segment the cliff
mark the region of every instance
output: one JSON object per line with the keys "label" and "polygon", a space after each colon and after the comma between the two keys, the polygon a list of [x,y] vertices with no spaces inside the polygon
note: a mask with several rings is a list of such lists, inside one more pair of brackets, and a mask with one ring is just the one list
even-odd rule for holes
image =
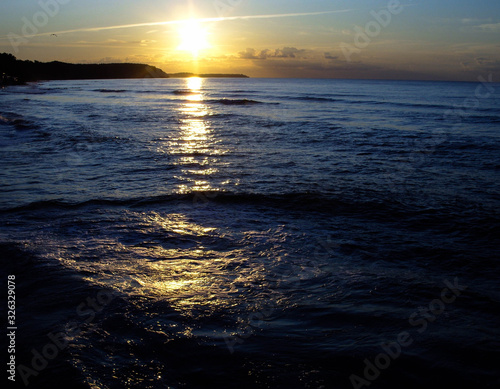
{"label": "cliff", "polygon": [[142,64],[123,63],[109,64],[72,64],[55,61],[47,63],[25,60],[17,60],[13,55],[4,53],[0,55],[0,74],[3,85],[17,84],[29,81],[46,80],[96,79],[146,78],[168,78],[169,76],[163,71],[153,66]]}

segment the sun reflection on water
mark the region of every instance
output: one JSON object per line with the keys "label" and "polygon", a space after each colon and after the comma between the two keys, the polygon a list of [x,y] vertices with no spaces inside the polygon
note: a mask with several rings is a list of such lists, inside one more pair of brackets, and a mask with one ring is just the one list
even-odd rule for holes
{"label": "sun reflection on water", "polygon": [[[185,95],[186,100],[178,109],[181,114],[181,123],[179,127],[179,136],[170,142],[171,153],[178,156],[176,164],[181,167],[181,174],[174,177],[181,182],[177,187],[177,191],[181,193],[188,193],[194,191],[211,191],[217,189],[207,180],[219,172],[217,167],[219,160],[217,156],[223,153],[218,145],[218,141],[207,119],[211,114],[209,106],[204,103],[203,79],[196,77],[186,78],[186,88],[189,93]],[[207,179],[200,179],[201,175]]]}
{"label": "sun reflection on water", "polygon": [[[59,260],[66,266],[78,270],[88,282],[114,289],[121,295],[140,300],[165,301],[182,313],[187,315],[198,314],[198,309],[204,309],[208,315],[218,309],[229,309],[244,298],[249,289],[260,288],[264,286],[262,279],[266,271],[263,264],[250,261],[251,254],[243,247],[226,248],[221,250],[207,247],[214,241],[222,241],[227,239],[224,232],[219,229],[197,223],[182,213],[147,212],[128,212],[128,231],[144,231],[142,240],[126,244],[127,238],[120,234],[116,239],[95,237],[90,241],[71,242],[69,250],[74,246],[79,248],[77,256],[72,256],[68,253],[60,252]],[[94,250],[100,251],[99,260],[87,261],[81,258],[90,257],[96,258]]]}
{"label": "sun reflection on water", "polygon": [[202,78],[196,77],[191,77],[187,79],[187,86],[189,90],[194,91],[200,91],[200,90],[202,86]]}

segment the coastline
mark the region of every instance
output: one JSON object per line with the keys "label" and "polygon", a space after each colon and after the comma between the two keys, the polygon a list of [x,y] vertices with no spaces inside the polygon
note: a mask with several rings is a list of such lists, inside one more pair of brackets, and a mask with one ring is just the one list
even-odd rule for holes
{"label": "coastline", "polygon": [[48,62],[43,62],[24,60],[19,60],[11,54],[5,53],[0,53],[0,87],[26,84],[26,82],[60,80],[79,80],[102,79],[131,79],[154,78],[186,78],[190,77],[211,78],[250,78],[242,74],[234,74],[214,73],[198,74],[187,72],[171,73],[167,73],[157,67],[145,64],[131,63],[84,64],[75,64],[56,61]]}

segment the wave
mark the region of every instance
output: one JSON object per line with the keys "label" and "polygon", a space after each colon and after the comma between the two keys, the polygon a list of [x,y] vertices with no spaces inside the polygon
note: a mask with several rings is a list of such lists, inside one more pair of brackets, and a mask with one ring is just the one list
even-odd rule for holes
{"label": "wave", "polygon": [[30,120],[24,118],[20,115],[14,114],[10,114],[15,117],[9,117],[11,118],[1,115],[0,116],[0,123],[1,123],[14,126],[17,130],[29,130],[38,129],[39,127],[37,124]]}
{"label": "wave", "polygon": [[[226,105],[245,105],[266,104],[280,104],[278,103],[265,103],[260,101],[249,99],[233,99],[223,98],[221,99],[213,99],[205,100],[205,102]],[[197,92],[186,90],[175,90],[171,92],[176,95],[187,96],[197,94]]]}
{"label": "wave", "polygon": [[472,140],[470,141],[459,141],[455,142],[451,145],[444,144],[444,149],[452,151],[470,150],[489,151],[495,151],[500,152],[500,144],[493,144],[486,142],[481,142]]}
{"label": "wave", "polygon": [[127,92],[127,90],[117,89],[96,89],[92,91],[94,92],[105,93],[122,93]]}
{"label": "wave", "polygon": [[224,99],[213,100],[209,100],[212,102],[221,104],[226,105],[249,105],[260,104],[264,104],[263,102],[249,99],[230,99],[222,98]]}
{"label": "wave", "polygon": [[456,202],[448,206],[442,205],[435,208],[423,205],[404,203],[393,197],[372,193],[354,193],[332,194],[316,192],[293,192],[278,194],[248,193],[240,193],[220,191],[210,191],[200,192],[195,191],[183,194],[176,193],[139,198],[104,199],[92,199],[80,202],[70,202],[59,199],[40,201],[11,208],[0,209],[0,213],[4,213],[50,209],[77,209],[94,206],[123,207],[136,207],[185,203],[202,204],[243,205],[281,209],[291,212],[330,214],[337,216],[348,215],[401,223],[412,221],[425,221],[424,226],[428,227],[430,223],[435,225],[447,218],[446,225],[462,224],[468,219],[474,220],[487,219],[489,227],[494,227],[500,233],[500,215],[497,210],[489,208],[485,206],[480,209],[465,201],[461,204]]}
{"label": "wave", "polygon": [[8,90],[8,94],[13,94],[32,95],[44,95],[48,93],[48,91],[35,88],[33,85],[17,85],[19,86],[9,87]]}
{"label": "wave", "polygon": [[280,98],[287,100],[293,100],[315,102],[340,102],[350,104],[375,105],[383,105],[395,107],[418,108],[426,108],[447,110],[448,109],[453,109],[454,107],[450,105],[444,104],[421,103],[403,102],[386,101],[378,100],[364,100],[344,98],[340,98],[337,96],[353,97],[357,97],[353,95],[335,95],[335,97],[309,96],[281,96]]}
{"label": "wave", "polygon": [[196,92],[189,90],[175,90],[171,92],[176,95],[190,95],[197,94]]}
{"label": "wave", "polygon": [[80,91],[83,89],[80,87],[75,87],[71,86],[65,87],[58,87],[60,86],[54,87],[46,87],[43,85],[44,86],[40,89],[41,91],[50,92],[51,94],[56,93],[65,93],[68,91]]}
{"label": "wave", "polygon": [[199,117],[205,118],[216,119],[231,119],[240,118],[241,116],[234,113],[219,113],[209,112],[206,114]]}
{"label": "wave", "polygon": [[76,144],[83,145],[89,144],[116,143],[120,144],[121,143],[127,143],[131,141],[131,139],[123,136],[104,135],[95,133],[87,133],[76,136],[69,136],[64,140],[72,146]]}
{"label": "wave", "polygon": [[141,94],[156,94],[160,95],[165,93],[167,92],[156,90],[135,90],[134,93]]}
{"label": "wave", "polygon": [[[364,100],[344,98],[343,97],[339,98],[340,95],[335,95],[335,97],[309,96],[282,96],[281,98],[288,100],[292,100],[308,102],[322,102],[326,103],[333,102],[340,102],[350,104],[373,105],[383,105],[395,107],[420,108],[442,109],[444,110],[454,108],[450,105],[434,104],[402,102],[396,102],[377,100]],[[354,97],[356,96],[350,95],[345,95],[345,97]]]}
{"label": "wave", "polygon": [[93,199],[80,202],[70,202],[58,199],[38,201],[29,204],[7,209],[0,210],[0,212],[21,211],[35,210],[47,208],[58,208],[77,209],[83,207],[96,205],[119,206],[127,206],[132,207],[150,204],[157,204],[189,201],[206,198],[213,202],[228,204],[241,204],[245,203],[250,204],[276,206],[291,207],[295,204],[301,204],[301,207],[316,207],[324,209],[325,205],[338,207],[342,202],[333,198],[326,197],[320,194],[310,193],[267,194],[251,193],[238,193],[214,191],[209,191],[205,192],[194,192],[183,194],[176,193],[142,198],[106,199]]}
{"label": "wave", "polygon": [[500,123],[500,116],[498,115],[466,115],[461,119],[465,122],[480,123]]}
{"label": "wave", "polygon": [[351,100],[345,99],[347,100],[341,100],[348,103],[356,104],[371,105],[382,105],[394,107],[399,107],[412,108],[416,109],[421,108],[440,109],[444,111],[445,110],[454,108],[453,106],[444,104],[435,104],[419,103],[405,102],[401,102],[374,100]]}
{"label": "wave", "polygon": [[311,96],[304,96],[302,97],[290,97],[287,99],[294,100],[304,101],[323,102],[329,102],[346,101],[344,100],[332,98],[319,97]]}
{"label": "wave", "polygon": [[231,90],[226,93],[229,93],[239,94],[241,93],[248,94],[261,93],[257,91],[247,90]]}
{"label": "wave", "polygon": [[[278,103],[274,103],[264,102],[246,98],[240,99],[220,98],[222,99],[212,99],[204,100],[204,102],[211,103],[226,105],[244,105],[267,104],[280,104]],[[189,90],[179,89],[177,90],[169,91],[171,94],[179,96],[190,96],[199,94],[200,93],[195,91]],[[136,91],[136,93],[148,93],[161,95],[165,92],[153,91]],[[241,91],[241,93],[246,93],[246,91]],[[248,92],[251,93],[256,93],[254,92]]]}
{"label": "wave", "polygon": [[55,87],[49,87],[51,88],[46,88],[40,89],[47,92],[48,92],[52,94],[57,93],[65,93],[68,89],[69,88]]}
{"label": "wave", "polygon": [[132,92],[139,94],[154,94],[159,96],[163,96],[168,93],[181,96],[186,96],[198,94],[200,93],[196,91],[181,89],[177,89],[179,90],[135,90]]}

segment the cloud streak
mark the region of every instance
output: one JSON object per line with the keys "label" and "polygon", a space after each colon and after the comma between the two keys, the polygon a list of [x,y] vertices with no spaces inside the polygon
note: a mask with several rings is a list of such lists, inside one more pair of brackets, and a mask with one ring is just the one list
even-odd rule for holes
{"label": "cloud streak", "polygon": [[278,49],[274,50],[266,49],[259,52],[252,48],[248,48],[244,51],[239,52],[239,59],[250,59],[255,60],[273,58],[298,58],[307,54],[307,50],[303,49],[298,49],[294,47],[285,47],[282,49]]}
{"label": "cloud streak", "polygon": [[[188,19],[164,21],[121,25],[73,29],[58,31],[54,31],[32,35],[28,36],[31,37],[49,36],[56,33],[58,35],[81,32],[94,32],[110,30],[143,27],[160,26],[182,24],[193,20],[200,23],[211,22],[219,22],[237,20],[265,19],[282,18],[292,17],[311,16],[339,13],[344,13],[354,11],[354,9],[345,9],[341,10],[335,10],[314,12],[298,13],[273,14],[263,15],[257,15],[235,16],[211,18],[206,18]],[[3,40],[8,39],[8,37],[1,37],[0,39]]]}

